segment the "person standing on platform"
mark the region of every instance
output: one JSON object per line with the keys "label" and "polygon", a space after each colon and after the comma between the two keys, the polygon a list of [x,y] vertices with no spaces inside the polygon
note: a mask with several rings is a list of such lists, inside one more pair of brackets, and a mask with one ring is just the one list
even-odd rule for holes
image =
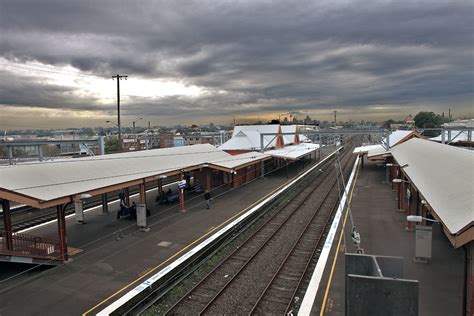
{"label": "person standing on platform", "polygon": [[206,190],[204,196],[204,197],[206,201],[206,208],[209,209],[210,209],[210,206],[211,194],[209,190]]}

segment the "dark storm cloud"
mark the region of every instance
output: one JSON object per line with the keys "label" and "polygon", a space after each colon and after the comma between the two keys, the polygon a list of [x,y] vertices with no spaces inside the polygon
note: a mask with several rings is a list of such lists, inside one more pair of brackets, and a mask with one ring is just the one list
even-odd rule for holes
{"label": "dark storm cloud", "polygon": [[[123,111],[132,115],[209,116],[295,110],[308,111],[318,109],[344,108],[359,111],[371,105],[405,105],[401,112],[409,111],[413,106],[424,105],[436,111],[456,102],[472,105],[473,91],[474,6],[472,1],[344,1],[280,1],[172,1],[164,2],[92,1],[1,1],[0,14],[0,57],[21,62],[35,61],[58,66],[70,65],[87,73],[108,78],[114,73],[126,73],[132,77],[171,79],[202,87],[206,93],[194,99],[175,96],[186,102],[178,102],[157,98],[130,97],[130,106]],[[105,110],[94,98],[71,97],[73,88],[56,87],[16,78],[15,83],[2,82],[0,104]],[[29,96],[17,94],[24,86],[28,86]]]}

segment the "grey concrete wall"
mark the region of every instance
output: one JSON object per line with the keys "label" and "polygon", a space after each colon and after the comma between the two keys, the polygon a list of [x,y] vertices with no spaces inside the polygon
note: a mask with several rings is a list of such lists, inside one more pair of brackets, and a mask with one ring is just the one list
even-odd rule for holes
{"label": "grey concrete wall", "polygon": [[346,266],[346,288],[345,286],[346,298],[345,309],[346,315],[354,316],[377,315],[401,315],[405,316],[418,315],[418,281],[402,279],[403,275],[403,258],[399,257],[376,256],[361,254],[346,254],[345,258]]}
{"label": "grey concrete wall", "polygon": [[418,282],[411,280],[384,278],[354,275],[347,275],[346,289],[347,293],[346,315],[355,316],[383,315],[404,316],[414,316],[418,315]]}

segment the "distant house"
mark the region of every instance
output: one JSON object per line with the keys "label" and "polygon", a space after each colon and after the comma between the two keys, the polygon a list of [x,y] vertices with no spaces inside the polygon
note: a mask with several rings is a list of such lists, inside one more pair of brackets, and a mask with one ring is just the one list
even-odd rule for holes
{"label": "distant house", "polygon": [[413,117],[410,113],[406,118],[405,120],[405,124],[409,126],[413,127],[415,126],[415,122]]}
{"label": "distant house", "polygon": [[169,133],[163,132],[158,135],[159,143],[159,147],[161,148],[165,148],[174,147],[174,133]]}

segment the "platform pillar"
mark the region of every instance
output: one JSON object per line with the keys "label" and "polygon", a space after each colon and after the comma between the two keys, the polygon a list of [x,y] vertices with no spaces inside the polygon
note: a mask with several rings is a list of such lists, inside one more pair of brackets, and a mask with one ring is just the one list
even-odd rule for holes
{"label": "platform pillar", "polygon": [[104,193],[101,195],[102,199],[102,213],[108,213],[108,198],[107,193]]}
{"label": "platform pillar", "polygon": [[125,204],[129,206],[130,204],[130,194],[129,189],[128,187],[124,189],[125,199]]}
{"label": "platform pillar", "polygon": [[465,262],[466,268],[465,266],[466,274],[465,272],[466,281],[465,279],[466,284],[465,289],[465,311],[466,311],[465,315],[474,315],[474,241],[472,241],[464,246],[465,250]]}
{"label": "platform pillar", "polygon": [[211,181],[212,180],[211,177],[211,171],[212,170],[208,169],[206,171],[206,189],[210,191],[212,186]]}
{"label": "platform pillar", "polygon": [[3,218],[5,234],[6,244],[7,250],[13,250],[12,228],[11,218],[10,205],[10,201],[4,199],[3,201],[2,199]]}
{"label": "platform pillar", "polygon": [[8,150],[9,165],[12,165],[13,163],[13,147],[11,146],[7,146]]}
{"label": "platform pillar", "polygon": [[163,188],[162,179],[160,179],[162,178],[158,179],[158,187],[157,185],[158,192],[158,196],[162,196],[163,192]]}
{"label": "platform pillar", "polygon": [[43,149],[42,145],[38,145],[38,157],[40,162],[44,161],[43,160]]}
{"label": "platform pillar", "polygon": [[[139,202],[143,204],[146,204],[146,195],[145,184],[143,183],[139,185]],[[127,204],[129,203],[129,200],[128,199]],[[128,189],[126,190],[128,191]],[[130,192],[126,192],[128,193]],[[127,195],[129,196],[129,194]],[[127,198],[129,199],[129,197]]]}
{"label": "platform pillar", "polygon": [[66,225],[65,210],[66,204],[62,205],[57,205],[57,216],[58,222],[57,220],[58,226],[59,244],[60,260],[66,261],[68,260],[67,247]]}
{"label": "platform pillar", "polygon": [[84,219],[83,206],[83,202],[79,197],[75,197],[77,198],[74,201],[75,213],[76,221],[81,224],[83,224],[85,223]]}
{"label": "platform pillar", "polygon": [[[408,184],[407,184],[405,192],[406,196],[406,201],[407,205],[406,206],[407,212],[407,216],[412,215],[413,204],[412,202],[414,198],[413,197],[411,190],[411,186]],[[406,229],[409,230],[413,230],[412,223],[408,221],[407,220],[407,225]]]}

